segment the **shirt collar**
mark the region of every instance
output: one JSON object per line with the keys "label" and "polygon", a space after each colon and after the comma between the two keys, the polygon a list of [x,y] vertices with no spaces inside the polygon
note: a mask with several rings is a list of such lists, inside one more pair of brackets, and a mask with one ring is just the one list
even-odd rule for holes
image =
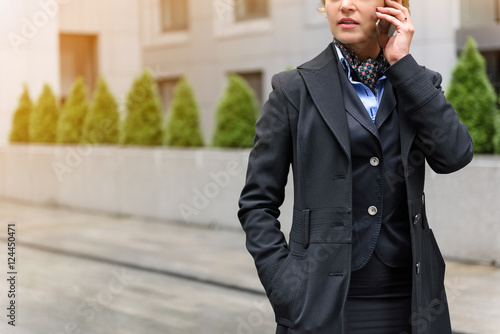
{"label": "shirt collar", "polygon": [[347,73],[349,78],[351,78],[351,69],[345,57],[339,48],[334,44],[333,45],[337,53],[339,61],[340,61],[344,69]]}
{"label": "shirt collar", "polygon": [[[334,46],[338,56],[338,58],[347,74],[350,81],[353,82],[354,82],[353,78],[352,77],[352,70],[347,60],[340,49],[333,43],[333,47]],[[383,75],[378,79],[378,82],[387,78],[385,77],[387,76]]]}

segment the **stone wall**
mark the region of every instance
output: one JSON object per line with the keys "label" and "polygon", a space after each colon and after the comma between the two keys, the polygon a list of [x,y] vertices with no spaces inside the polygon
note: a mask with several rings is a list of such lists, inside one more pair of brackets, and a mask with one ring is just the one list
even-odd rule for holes
{"label": "stone wall", "polygon": [[[10,145],[0,147],[0,197],[44,205],[51,205],[123,216],[132,216],[205,225],[220,228],[240,229],[237,213],[238,209],[237,202],[244,183],[249,150],[146,148],[107,146],[72,146]],[[486,262],[500,262],[500,220],[496,212],[500,207],[500,157],[488,156],[476,156],[470,165],[458,172],[448,175],[439,175],[428,169],[426,185],[427,215],[444,255],[455,259]],[[290,178],[282,211],[281,220],[285,235],[290,230],[293,195],[293,186]]]}

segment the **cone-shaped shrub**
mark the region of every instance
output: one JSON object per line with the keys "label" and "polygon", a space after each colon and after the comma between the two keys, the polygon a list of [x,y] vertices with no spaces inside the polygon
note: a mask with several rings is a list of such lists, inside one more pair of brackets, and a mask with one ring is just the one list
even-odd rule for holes
{"label": "cone-shaped shrub", "polygon": [[93,97],[93,101],[84,121],[82,139],[82,143],[103,144],[114,144],[119,142],[119,125],[120,119],[117,102],[108,88],[105,80],[100,76]]}
{"label": "cone-shaped shrub", "polygon": [[166,144],[170,146],[193,147],[198,147],[203,146],[203,140],[201,134],[198,109],[196,101],[191,87],[185,78],[181,78],[176,86],[172,103],[169,113],[166,132]]}
{"label": "cone-shaped shrub", "polygon": [[122,134],[122,143],[126,145],[143,145],[154,146],[163,144],[163,135],[162,112],[161,106],[157,92],[156,84],[151,75],[148,71],[144,71],[140,77],[136,78],[127,96],[126,109],[127,114],[123,125]]}
{"label": "cone-shaped shrub", "polygon": [[19,99],[19,104],[13,115],[12,123],[12,127],[9,139],[10,142],[29,143],[29,122],[30,118],[33,108],[33,104],[30,97],[29,92],[27,85],[24,85],[24,89],[22,94]]}
{"label": "cone-shaped shrub", "polygon": [[218,147],[231,147],[235,148],[242,147],[252,147],[255,133],[254,129],[257,116],[257,102],[253,90],[242,77],[233,74],[229,76],[229,82],[224,95],[219,102],[216,115],[216,125],[212,145]]}
{"label": "cone-shaped shrub", "polygon": [[486,62],[482,55],[478,52],[476,43],[472,38],[468,38],[465,48],[460,57],[453,71],[451,81],[446,94],[448,100],[453,105],[459,116],[460,120],[466,124],[471,134],[474,144],[474,149],[476,153],[492,153],[494,150],[493,139],[495,135],[495,123],[499,112],[496,105],[496,94],[493,87],[488,78],[486,70]]}
{"label": "cone-shaped shrub", "polygon": [[29,125],[29,134],[30,142],[37,143],[55,143],[56,141],[57,126],[59,114],[58,107],[56,103],[56,99],[49,85],[48,84],[44,84],[42,92],[35,106],[30,118]]}
{"label": "cone-shaped shrub", "polygon": [[77,78],[71,89],[68,99],[62,108],[58,123],[57,136],[57,143],[80,143],[81,141],[84,120],[89,108],[89,104],[87,98],[87,88],[82,77]]}
{"label": "cone-shaped shrub", "polygon": [[[497,115],[495,119],[495,135],[493,139],[494,151],[496,154],[500,154],[500,114],[497,113]],[[500,97],[499,95],[498,100],[499,106],[500,104]]]}

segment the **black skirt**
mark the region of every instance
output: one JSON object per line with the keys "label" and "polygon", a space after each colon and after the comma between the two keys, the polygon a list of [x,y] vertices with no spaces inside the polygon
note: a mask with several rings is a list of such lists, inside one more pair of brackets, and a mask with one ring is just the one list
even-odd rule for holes
{"label": "black skirt", "polygon": [[364,267],[351,273],[351,279],[346,306],[347,334],[390,334],[411,333],[410,319],[411,309],[412,275],[411,267],[393,268],[387,266],[374,254]]}

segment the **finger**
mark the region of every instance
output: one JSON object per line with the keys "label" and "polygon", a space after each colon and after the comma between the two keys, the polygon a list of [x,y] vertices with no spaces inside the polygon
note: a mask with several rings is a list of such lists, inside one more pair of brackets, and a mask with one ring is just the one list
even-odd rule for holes
{"label": "finger", "polygon": [[396,16],[399,14],[406,16],[407,13],[402,10],[398,8],[384,7],[376,7],[377,11],[382,12],[382,13],[391,15]]}
{"label": "finger", "polygon": [[398,9],[403,12],[406,17],[409,13],[409,10],[404,6],[402,4],[402,0],[392,1],[394,0],[385,0],[387,7],[384,8],[393,8]]}
{"label": "finger", "polygon": [[405,21],[405,17],[401,16],[397,17],[395,15],[391,15],[378,12],[376,12],[376,15],[379,19],[384,20],[396,26],[401,26],[405,23],[408,22],[408,18],[407,17]]}
{"label": "finger", "polygon": [[408,22],[410,19],[409,15],[407,15],[399,10],[386,8],[387,7],[377,7],[377,11],[376,14],[379,19],[383,19],[395,25]]}
{"label": "finger", "polygon": [[385,0],[386,5],[388,5],[390,7],[396,7],[394,8],[405,7],[402,4],[402,0]]}

